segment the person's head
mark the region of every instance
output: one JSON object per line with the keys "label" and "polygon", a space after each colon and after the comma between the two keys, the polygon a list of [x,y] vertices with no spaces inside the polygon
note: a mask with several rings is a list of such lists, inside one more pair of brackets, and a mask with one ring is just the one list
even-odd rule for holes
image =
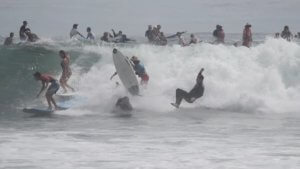
{"label": "person's head", "polygon": [[161,25],[157,25],[157,29],[160,30],[161,29]]}
{"label": "person's head", "polygon": [[73,28],[76,29],[78,28],[78,24],[73,24]]}
{"label": "person's head", "polygon": [[41,78],[41,73],[39,72],[35,72],[33,75],[36,80],[40,80]]}
{"label": "person's head", "polygon": [[152,25],[148,25],[148,30],[152,30]]}
{"label": "person's head", "polygon": [[59,53],[60,57],[64,59],[66,56],[67,55],[65,51],[64,50],[60,50]]}
{"label": "person's head", "polygon": [[132,56],[131,59],[131,60],[134,64],[138,64],[140,62],[138,58],[136,56]]}
{"label": "person's head", "polygon": [[122,31],[121,30],[117,33],[120,35],[122,35]]}
{"label": "person's head", "polygon": [[180,34],[182,33],[178,32],[175,34],[179,37],[182,35]]}
{"label": "person's head", "polygon": [[91,32],[91,28],[89,27],[87,27],[87,32]]}
{"label": "person's head", "polygon": [[193,38],[195,37],[194,34],[191,34],[190,37]]}
{"label": "person's head", "polygon": [[289,29],[290,28],[286,25],[285,27],[284,25],[284,30],[288,31]]}
{"label": "person's head", "polygon": [[248,23],[245,25],[245,28],[249,29],[249,27],[250,29],[252,25]]}
{"label": "person's head", "polygon": [[216,29],[222,29],[222,26],[220,25],[216,25]]}
{"label": "person's head", "polygon": [[28,22],[27,24],[27,21],[23,21],[23,25],[26,26],[27,26]]}
{"label": "person's head", "polygon": [[11,39],[12,38],[14,37],[14,33],[12,31],[10,34]]}

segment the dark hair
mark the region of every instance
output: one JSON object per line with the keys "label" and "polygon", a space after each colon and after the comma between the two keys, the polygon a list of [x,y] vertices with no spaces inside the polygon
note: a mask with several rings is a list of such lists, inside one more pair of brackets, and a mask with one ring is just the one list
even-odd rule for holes
{"label": "dark hair", "polygon": [[23,24],[27,24],[27,21],[23,21]]}
{"label": "dark hair", "polygon": [[40,77],[41,75],[41,73],[40,72],[36,72],[32,75],[35,77]]}
{"label": "dark hair", "polygon": [[61,50],[60,49],[59,54],[63,54],[65,58],[67,54],[64,50]]}
{"label": "dark hair", "polygon": [[87,27],[87,31],[91,31],[91,28],[89,27]]}
{"label": "dark hair", "polygon": [[73,24],[73,28],[76,28],[78,25],[79,24]]}
{"label": "dark hair", "polygon": [[14,33],[12,32],[11,31],[10,36],[14,36]]}

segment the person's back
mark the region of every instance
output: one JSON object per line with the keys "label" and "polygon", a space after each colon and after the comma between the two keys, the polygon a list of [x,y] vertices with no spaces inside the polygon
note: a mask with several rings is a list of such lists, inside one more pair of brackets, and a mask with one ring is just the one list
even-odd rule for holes
{"label": "person's back", "polygon": [[252,38],[252,33],[250,27],[251,29],[251,25],[250,24],[246,24],[243,32],[243,46],[249,47],[251,46]]}
{"label": "person's back", "polygon": [[9,37],[6,38],[4,42],[4,45],[8,46],[13,44],[13,39],[14,33],[11,32]]}
{"label": "person's back", "polygon": [[283,32],[282,30],[281,36],[282,38],[287,40],[290,41],[292,36],[292,33],[290,31],[288,26],[285,26]]}
{"label": "person's back", "polygon": [[25,39],[26,41],[26,35],[25,34],[27,23],[27,21],[23,21],[23,24],[20,28],[19,32],[20,40],[24,41]]}

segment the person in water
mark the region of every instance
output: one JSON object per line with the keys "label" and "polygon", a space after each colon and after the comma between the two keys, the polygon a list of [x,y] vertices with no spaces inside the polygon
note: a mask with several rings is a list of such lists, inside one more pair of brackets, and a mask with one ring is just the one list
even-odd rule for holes
{"label": "person in water", "polygon": [[288,40],[286,41],[291,41],[291,40],[293,37],[292,33],[290,31],[288,26],[284,26],[284,30],[282,31],[281,36],[282,38]]}
{"label": "person in water", "polygon": [[214,30],[213,35],[216,39],[214,43],[218,44],[223,43],[225,43],[224,38],[225,40],[225,34],[223,29],[221,25],[216,25],[216,29]]}
{"label": "person in water", "polygon": [[19,33],[20,39],[21,41],[25,41],[27,37],[26,36],[25,32],[27,27],[27,21],[23,21],[23,24],[20,28]]}
{"label": "person in water", "polygon": [[145,37],[147,37],[149,42],[153,42],[154,38],[153,35],[154,37],[153,33],[153,30],[152,25],[148,25],[148,29],[145,33]]}
{"label": "person in water", "polygon": [[73,24],[73,26],[70,32],[70,38],[72,38],[78,35],[82,37],[83,38],[85,38],[82,34],[78,32],[77,27],[78,29],[78,24]]}
{"label": "person in water", "polygon": [[[141,64],[139,59],[135,56],[132,56],[130,60],[132,61],[133,65],[132,65],[134,70],[135,70],[136,75],[141,78],[141,80],[140,84],[143,85],[147,85],[149,80],[149,77],[147,73],[146,72],[144,65]],[[116,71],[111,77],[110,79],[113,79],[114,76],[118,74],[117,73]]]}
{"label": "person in water", "polygon": [[95,40],[95,36],[94,35],[91,31],[91,28],[89,27],[87,27],[87,35],[86,39]]}
{"label": "person in water", "polygon": [[193,44],[197,44],[198,42],[198,40],[193,33],[192,35],[191,33],[190,38],[191,38],[189,44],[189,45]]}
{"label": "person in water", "polygon": [[13,40],[14,34],[15,33],[11,32],[9,37],[6,38],[4,42],[4,45],[8,46],[13,44]]}
{"label": "person in water", "polygon": [[105,42],[111,42],[112,34],[111,36],[108,32],[104,32],[102,37],[100,39]]}
{"label": "person in water", "polygon": [[244,28],[243,33],[243,41],[242,45],[248,47],[248,48],[251,47],[252,42],[252,38],[251,25],[247,23]]}
{"label": "person in water", "polygon": [[111,29],[112,33],[113,33],[113,37],[116,38],[121,38],[123,34],[121,30],[117,33],[115,33],[114,29]]}
{"label": "person in water", "polygon": [[133,108],[130,102],[128,97],[126,96],[124,97],[122,97],[118,99],[115,105],[115,106],[121,110],[126,111],[132,111],[133,109]]}
{"label": "person in water", "polygon": [[35,41],[39,40],[39,38],[36,34],[32,33],[30,29],[28,28],[26,28],[25,33],[27,37],[27,41],[30,42],[37,42]]}
{"label": "person in water", "polygon": [[[40,72],[36,72],[33,74],[34,78],[38,81],[41,81],[42,85],[42,87],[40,91],[37,96],[38,98],[42,92],[47,89],[46,94],[46,96],[45,94],[47,100],[48,106],[49,109],[52,110],[52,104],[54,105],[55,109],[59,109],[59,108],[56,103],[53,97],[54,93],[55,95],[58,90],[59,90],[60,86],[57,81],[56,79],[51,76],[47,74],[41,74]],[[50,84],[49,88],[48,86],[49,84],[50,82]],[[48,87],[48,89],[46,88]]]}
{"label": "person in water", "polygon": [[61,63],[62,70],[62,74],[60,80],[59,79],[62,88],[63,88],[65,94],[67,92],[67,88],[71,89],[74,93],[75,90],[71,86],[67,84],[67,82],[71,76],[72,74],[70,67],[70,58],[68,54],[63,50],[61,50],[60,49],[59,54],[62,60]]}
{"label": "person in water", "polygon": [[179,108],[180,105],[183,99],[187,101],[188,103],[192,103],[199,98],[203,96],[204,91],[204,87],[203,82],[204,78],[202,74],[204,70],[203,67],[198,74],[195,85],[190,92],[185,92],[187,91],[177,88],[176,91],[176,101],[175,103],[171,103],[171,105],[176,106],[174,107]]}

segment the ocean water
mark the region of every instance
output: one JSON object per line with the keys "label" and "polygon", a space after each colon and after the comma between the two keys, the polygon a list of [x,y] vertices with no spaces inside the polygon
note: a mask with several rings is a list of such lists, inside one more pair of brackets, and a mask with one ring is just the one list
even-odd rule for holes
{"label": "ocean water", "polygon": [[[177,1],[173,4],[169,1],[156,2],[161,5],[155,5],[149,1],[122,1],[118,0],[84,1],[74,1],[64,0],[60,1],[32,0],[26,2],[15,0],[2,0],[0,6],[1,35],[0,45],[0,169],[74,169],[92,169],[96,168],[113,169],[184,169],[188,168],[233,169],[297,169],[300,165],[300,40],[295,38],[292,42],[273,38],[273,32],[281,30],[281,25],[290,24],[295,32],[299,26],[296,19],[298,1],[291,0],[286,3],[274,0],[260,1],[259,7],[255,1],[244,0],[238,3],[232,0],[220,1]],[[47,72],[59,79],[61,72],[60,61],[58,51],[64,49],[70,54],[73,74],[69,82],[75,88],[82,99],[82,103],[64,111],[58,111],[48,116],[34,116],[21,112],[24,107],[47,104],[44,97],[35,98],[41,86],[31,75],[36,71]],[[110,77],[115,71],[112,58],[112,48],[116,48],[127,56],[137,55],[145,66],[150,78],[147,88],[143,88],[139,97],[131,97],[121,84],[117,88],[118,76],[110,81]],[[161,23],[166,34],[190,28],[184,38],[188,39],[189,33],[194,32],[203,43],[185,47],[177,46],[177,40],[172,40],[168,46],[155,46],[148,44],[143,36],[144,30],[148,23]],[[193,87],[197,74],[201,68],[205,68],[204,75],[205,94],[192,105],[183,101],[180,109],[176,109],[169,104],[174,101],[176,87],[189,90]],[[23,17],[28,16],[31,29],[40,36],[41,40],[35,43],[20,43],[15,39],[16,44],[9,47],[2,46],[5,35],[12,31],[17,32]],[[75,22],[82,24],[81,31],[96,18],[102,21],[91,25],[97,35],[97,42],[92,42],[67,38],[70,26]],[[129,44],[107,44],[99,41],[99,35],[112,27],[122,30],[137,41]],[[239,16],[250,16],[249,20],[253,25],[254,38],[253,48],[241,47],[241,29],[246,21]],[[222,20],[226,26],[226,45],[210,45],[213,39],[209,30]],[[117,98],[128,95],[134,108],[130,116],[124,116],[113,112]],[[198,6],[200,14],[208,14],[203,19],[190,17]],[[162,18],[152,14],[152,10],[147,8],[157,6],[156,14],[164,14]],[[273,17],[280,9],[282,13],[277,19]],[[250,6],[257,9],[253,11],[246,10]],[[270,29],[264,24],[269,21]],[[226,15],[221,13],[233,10]],[[232,46],[236,41],[239,47]],[[142,13],[135,19],[130,18]],[[57,15],[51,15],[54,9]],[[84,12],[71,13],[75,10]],[[102,15],[96,16],[97,10]],[[284,24],[281,19],[286,19]]]}

